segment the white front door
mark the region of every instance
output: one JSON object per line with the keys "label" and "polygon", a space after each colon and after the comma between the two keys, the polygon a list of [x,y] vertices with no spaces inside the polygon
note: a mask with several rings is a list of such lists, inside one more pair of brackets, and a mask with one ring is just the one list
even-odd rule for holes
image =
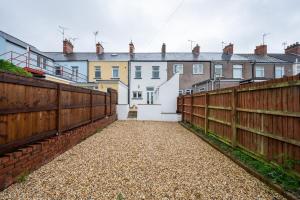
{"label": "white front door", "polygon": [[154,88],[152,87],[147,87],[147,104],[153,104],[154,94]]}

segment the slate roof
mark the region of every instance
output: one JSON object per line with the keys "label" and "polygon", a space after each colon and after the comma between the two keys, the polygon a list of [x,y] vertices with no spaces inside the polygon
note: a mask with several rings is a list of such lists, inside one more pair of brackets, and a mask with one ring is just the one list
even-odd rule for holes
{"label": "slate roof", "polygon": [[300,62],[300,55],[292,54],[268,54],[269,56],[285,61],[289,62],[294,63],[297,61],[299,64]]}
{"label": "slate roof", "polygon": [[130,58],[128,53],[120,52],[121,53],[109,52],[101,54],[97,54],[92,52],[75,52],[71,54],[68,54],[66,55],[61,52],[43,52],[47,55],[56,61],[88,61],[86,60],[93,61],[102,61],[100,60],[107,61],[128,61]]}
{"label": "slate roof", "polygon": [[252,61],[255,61],[259,63],[284,63],[287,62],[273,57],[269,56],[269,53],[268,55],[264,55],[248,54],[237,54],[248,59]]}
{"label": "slate roof", "polygon": [[57,61],[83,61],[87,60],[92,61],[146,61],[214,61],[224,61],[222,60],[229,61],[247,61],[248,59],[244,57],[235,54],[231,55],[215,52],[201,52],[199,56],[195,56],[191,53],[185,52],[171,52],[164,55],[160,53],[135,53],[131,57],[129,53],[121,52],[106,52],[99,55],[95,53],[89,52],[75,52],[71,54],[66,55],[61,52],[43,52],[48,56]]}
{"label": "slate roof", "polygon": [[31,51],[44,56],[47,57],[48,57],[47,55],[40,51],[35,47],[23,41],[19,40],[19,39],[8,34],[0,30],[0,37],[4,38],[7,41],[21,47],[25,49],[29,46],[31,50]]}

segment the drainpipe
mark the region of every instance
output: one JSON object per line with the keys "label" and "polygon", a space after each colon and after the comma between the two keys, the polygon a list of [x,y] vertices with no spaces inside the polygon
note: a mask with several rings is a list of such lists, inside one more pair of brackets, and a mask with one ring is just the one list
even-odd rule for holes
{"label": "drainpipe", "polygon": [[254,82],[255,77],[254,76],[254,72],[256,64],[256,62],[255,60],[252,64],[252,70],[251,74],[252,72],[251,78]]}
{"label": "drainpipe", "polygon": [[130,108],[130,86],[131,78],[130,80],[131,75],[130,77],[131,71],[131,63],[132,62],[128,61],[128,104]]}

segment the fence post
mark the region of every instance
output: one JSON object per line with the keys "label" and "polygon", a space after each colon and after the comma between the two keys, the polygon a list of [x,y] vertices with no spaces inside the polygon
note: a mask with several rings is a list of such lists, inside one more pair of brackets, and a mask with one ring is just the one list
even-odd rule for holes
{"label": "fence post", "polygon": [[91,90],[90,93],[90,120],[92,124],[93,121],[93,90]]}
{"label": "fence post", "polygon": [[231,116],[231,120],[232,136],[232,146],[235,147],[236,145],[237,136],[236,121],[236,107],[237,97],[237,93],[235,88],[233,88],[232,91],[232,100],[231,98],[232,104]]}
{"label": "fence post", "polygon": [[182,115],[182,120],[184,123],[184,95],[182,95],[182,102],[181,100],[182,104],[181,107],[182,105],[182,110],[181,108],[182,112],[181,111]]}
{"label": "fence post", "polygon": [[105,107],[104,112],[105,118],[107,115],[107,98],[106,100],[107,96],[107,93],[104,93],[104,106],[105,104],[104,108]]}
{"label": "fence post", "polygon": [[191,111],[190,116],[190,120],[191,122],[189,123],[193,124],[193,104],[194,96],[192,93],[191,98],[191,108],[190,113]]}
{"label": "fence post", "polygon": [[112,114],[112,90],[110,90],[110,117]]}
{"label": "fence post", "polygon": [[209,99],[208,92],[206,92],[205,95],[205,132],[207,135],[208,131],[208,109]]}
{"label": "fence post", "polygon": [[60,134],[61,132],[61,84],[58,84],[57,87],[57,115],[56,119],[57,127],[57,134]]}

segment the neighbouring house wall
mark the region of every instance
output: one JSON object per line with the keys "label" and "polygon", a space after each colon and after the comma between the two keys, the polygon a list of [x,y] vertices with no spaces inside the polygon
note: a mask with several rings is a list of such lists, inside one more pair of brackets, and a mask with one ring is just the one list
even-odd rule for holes
{"label": "neighbouring house wall", "polygon": [[[168,62],[167,71],[168,71],[167,76],[168,74],[168,80],[172,78],[174,74],[173,71],[173,65],[176,64],[183,64],[183,74],[180,75],[179,80],[179,89],[181,90],[188,89],[192,89],[192,85],[199,82],[206,80],[210,78],[210,62],[183,62],[177,61],[179,62]],[[193,64],[203,64],[203,74],[193,74]]]}
{"label": "neighbouring house wall", "polygon": [[[0,37],[0,54],[2,54],[6,52],[7,52],[6,49],[6,42],[4,38]],[[0,58],[1,60],[1,56]]]}
{"label": "neighbouring house wall", "polygon": [[128,61],[90,61],[88,65],[88,70],[89,82],[95,82],[95,66],[100,66],[101,68],[101,80],[115,80],[117,79],[112,79],[112,67],[115,66],[119,66],[119,80],[128,85]]}
{"label": "neighbouring house wall", "polygon": [[128,87],[124,84],[119,82],[118,87],[118,104],[128,104]]}
{"label": "neighbouring house wall", "polygon": [[177,101],[179,86],[179,74],[175,74],[174,76],[162,85],[161,86],[159,89],[159,103],[160,103],[162,107],[161,112],[164,113],[176,113],[177,107]]}
{"label": "neighbouring house wall", "polygon": [[212,74],[211,78],[214,78],[215,70],[214,66],[217,65],[223,65],[223,77],[219,77],[222,79],[222,78],[229,79],[233,79],[233,65],[242,65],[243,67],[243,71],[242,69],[243,78],[241,79],[250,79],[252,76],[252,67],[250,62],[248,61],[214,61],[212,64],[211,70],[211,74]]}
{"label": "neighbouring house wall", "polygon": [[[86,61],[56,61],[55,64],[58,64],[65,67],[70,68],[68,69],[72,70],[72,66],[77,66],[78,68],[78,72],[83,75],[87,78],[88,74],[88,62]],[[79,82],[84,82],[83,80],[79,78],[78,81]],[[80,74],[79,77],[81,77]],[[88,81],[88,80],[89,79],[85,80]]]}
{"label": "neighbouring house wall", "polygon": [[[154,87],[154,91],[155,90],[162,84],[167,81],[167,62],[140,62],[132,61],[130,64],[130,106],[134,105],[143,104],[147,104],[147,99],[146,92],[147,92],[146,88],[149,87]],[[159,66],[160,74],[160,78],[158,79],[153,79],[152,76],[152,66]],[[135,66],[141,66],[141,70],[142,72],[141,77],[143,78],[139,79],[135,79]],[[142,98],[140,99],[133,99],[133,91],[141,91],[142,93]],[[154,96],[154,99],[158,98]]]}
{"label": "neighbouring house wall", "polygon": [[[275,66],[283,66],[284,68],[285,74],[286,76],[290,76],[293,75],[293,69],[292,64],[286,63],[278,64],[262,63],[256,63],[255,66],[256,67],[257,66],[263,66],[264,68],[264,74],[266,79],[271,79],[275,78]],[[254,78],[256,77],[255,70],[255,68],[254,69]]]}
{"label": "neighbouring house wall", "polygon": [[117,116],[118,120],[126,120],[128,116],[129,109],[129,105],[127,104],[125,104],[121,105],[123,104],[118,104],[117,106],[116,104],[117,110]]}

